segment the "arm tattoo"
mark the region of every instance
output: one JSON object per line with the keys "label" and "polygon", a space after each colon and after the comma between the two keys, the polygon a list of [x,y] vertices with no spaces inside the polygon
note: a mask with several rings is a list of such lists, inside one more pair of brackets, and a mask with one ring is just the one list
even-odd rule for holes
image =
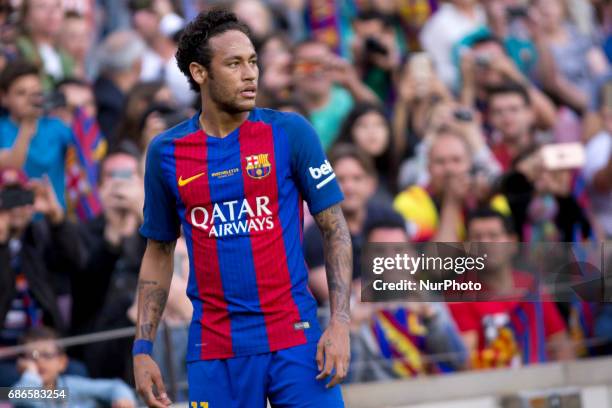
{"label": "arm tattoo", "polygon": [[[138,282],[139,314],[136,337],[153,341],[167,301],[168,295],[168,290],[165,283],[155,280],[141,278]],[[165,255],[172,255],[176,242],[165,242],[149,240],[148,244],[152,246],[157,250]],[[159,265],[160,268],[166,268],[162,265]],[[170,271],[172,266],[170,262]]]}
{"label": "arm tattoo", "polygon": [[[153,341],[155,332],[160,321],[164,310],[168,295],[168,291],[161,288],[148,288],[143,290],[142,297],[144,302],[142,318],[139,326],[140,338],[147,339]],[[157,285],[157,282],[152,284]],[[140,286],[142,291],[143,286]]]}
{"label": "arm tattoo", "polygon": [[323,235],[326,272],[328,284],[330,301],[331,317],[339,321],[348,322],[350,318],[349,312],[350,286],[352,275],[353,260],[352,259],[352,248],[350,234],[345,220],[339,205],[335,205],[317,214],[314,217]]}

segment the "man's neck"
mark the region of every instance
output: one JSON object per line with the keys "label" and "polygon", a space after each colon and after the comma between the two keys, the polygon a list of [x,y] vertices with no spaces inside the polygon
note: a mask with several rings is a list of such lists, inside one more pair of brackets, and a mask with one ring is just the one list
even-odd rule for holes
{"label": "man's neck", "polygon": [[510,264],[502,266],[498,269],[494,270],[488,267],[486,273],[483,277],[483,281],[489,289],[495,292],[503,292],[513,288],[513,281],[512,266]]}
{"label": "man's neck", "polygon": [[160,35],[152,42],[151,47],[159,56],[165,62],[169,61],[175,54],[176,48],[171,40],[162,35]]}
{"label": "man's neck", "polygon": [[52,37],[44,34],[38,33],[31,33],[30,36],[33,42],[37,45],[41,45],[45,44],[49,45],[53,45]]}
{"label": "man's neck", "polygon": [[217,109],[212,103],[205,104],[203,100],[203,108],[199,118],[199,123],[202,129],[207,135],[221,138],[225,137],[247,120],[249,113],[248,111],[235,113],[231,113]]}
{"label": "man's neck", "polygon": [[114,75],[113,74],[112,81],[115,85],[123,94],[127,94],[137,80],[131,72],[127,73],[123,73]]}
{"label": "man's neck", "polygon": [[532,139],[532,135],[528,132],[527,132],[517,137],[511,137],[503,136],[503,142],[506,147],[509,154],[511,158],[516,158],[522,151],[528,147]]}

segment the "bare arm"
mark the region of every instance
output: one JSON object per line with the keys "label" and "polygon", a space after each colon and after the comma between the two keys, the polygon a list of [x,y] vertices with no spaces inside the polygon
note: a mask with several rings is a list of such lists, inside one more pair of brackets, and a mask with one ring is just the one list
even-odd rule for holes
{"label": "bare arm", "polygon": [[347,225],[339,205],[335,205],[318,214],[314,217],[323,235],[325,263],[329,294],[331,316],[329,325],[319,340],[316,357],[318,367],[321,372],[316,378],[322,380],[328,377],[336,369],[332,379],[326,386],[331,387],[342,381],[347,375],[350,356],[349,330],[350,318],[349,302],[350,298],[352,270],[352,251],[350,235]]}
{"label": "bare arm", "polygon": [[[138,286],[138,306],[136,332],[136,339],[153,341],[167,300],[173,269],[173,256],[175,241],[169,242],[164,242],[149,240],[143,259],[140,272]],[[159,368],[153,359],[148,354],[139,354],[134,357],[134,370],[136,389],[148,406],[161,408],[169,406],[171,402],[167,396]],[[153,385],[157,388],[157,395],[154,394]]]}
{"label": "bare arm", "polygon": [[350,286],[352,275],[352,248],[349,230],[339,205],[335,205],[321,212],[314,217],[323,235],[326,273],[329,292],[331,319],[337,319],[343,322],[348,322],[350,318],[349,311]]}
{"label": "bare arm", "polygon": [[25,121],[20,125],[17,137],[12,147],[5,149],[0,149],[0,168],[22,168],[25,164],[30,143],[36,129],[36,122]]}

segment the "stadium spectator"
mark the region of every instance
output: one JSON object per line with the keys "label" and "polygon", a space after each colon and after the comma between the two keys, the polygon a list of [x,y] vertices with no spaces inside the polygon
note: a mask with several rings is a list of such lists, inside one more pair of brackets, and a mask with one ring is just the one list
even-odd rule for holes
{"label": "stadium spectator", "polygon": [[54,83],[66,77],[73,76],[74,63],[71,57],[58,47],[59,36],[64,20],[64,11],[60,0],[22,0],[20,14],[22,19],[20,27],[22,32],[17,41],[17,45],[20,55],[29,62],[37,67],[41,76],[43,89],[48,90],[52,89]]}
{"label": "stadium spectator", "polygon": [[[561,316],[555,304],[547,294],[540,294],[540,299],[536,301],[520,301],[521,296],[530,296],[527,292],[533,283],[531,276],[514,268],[512,261],[513,251],[508,243],[516,242],[517,238],[509,218],[489,208],[482,208],[471,213],[467,223],[468,241],[494,244],[485,247],[485,253],[494,252],[487,259],[485,273],[479,273],[479,277],[487,291],[488,296],[510,296],[511,301],[501,302],[490,301],[450,303],[449,307],[462,334],[470,354],[472,368],[486,368],[570,359],[574,357],[574,350]],[[517,294],[513,290],[522,292]]]}
{"label": "stadium spectator", "polygon": [[[64,332],[67,324],[58,306],[57,295],[60,278],[68,273],[81,271],[85,258],[85,250],[78,238],[77,226],[66,220],[64,214],[48,181],[28,180],[24,172],[16,169],[5,169],[0,172],[0,276],[2,280],[0,287],[0,345],[7,346],[16,345],[18,340],[28,329],[38,327],[44,324]],[[14,361],[4,359],[0,364],[0,386],[9,386],[19,378],[14,368]],[[44,218],[34,221],[34,213],[40,213]]]}
{"label": "stadium spectator", "polygon": [[[585,165],[583,169],[585,178],[590,187],[592,209],[597,220],[603,230],[606,239],[612,239],[612,97],[612,82],[609,82],[604,85],[601,93],[603,102],[600,109],[603,125],[601,131],[594,136],[586,145],[586,158]],[[603,95],[608,95],[605,99]]]}
{"label": "stadium spectator", "polygon": [[[124,143],[108,155],[101,164],[99,188],[103,211],[101,215],[82,225],[80,233],[82,241],[88,249],[86,268],[87,273],[74,276],[72,281],[73,295],[73,329],[77,334],[130,326],[126,313],[134,299],[139,266],[144,252],[146,241],[137,233],[142,221],[142,212],[144,192],[138,148],[127,143]],[[130,343],[129,339],[121,339],[109,343],[93,344],[84,350],[84,357],[92,375],[99,376],[127,378]],[[108,356],[113,354],[117,357],[109,360]]]}
{"label": "stadium spectator", "polygon": [[28,63],[14,61],[0,74],[0,89],[3,93],[3,104],[8,111],[8,115],[0,118],[0,168],[6,167],[23,168],[28,176],[39,178],[46,174],[49,178],[60,204],[65,208],[65,157],[68,146],[72,144],[74,139],[73,132],[58,119],[44,115],[43,108],[44,102],[41,81],[36,67]]}
{"label": "stadium spectator", "polygon": [[491,136],[493,153],[504,171],[508,170],[515,159],[523,152],[536,142],[533,132],[534,118],[535,116],[529,95],[523,87],[511,83],[506,85],[489,89],[487,103],[489,120],[493,131]]}
{"label": "stadium spectator", "polygon": [[148,45],[143,57],[140,80],[145,82],[156,81],[163,81],[169,88],[176,102],[182,107],[189,107],[195,100],[195,93],[190,90],[188,82],[178,67],[175,56],[177,49],[175,38],[183,28],[184,20],[174,10],[174,6],[170,0],[141,1],[136,0],[129,3],[133,13],[133,23],[136,30]]}
{"label": "stadium spectator", "polygon": [[581,113],[586,109],[594,86],[596,77],[605,74],[608,70],[608,62],[601,49],[595,46],[588,36],[580,33],[576,27],[567,20],[564,3],[559,0],[538,0],[533,3],[531,11],[534,15],[535,24],[533,33],[538,49],[539,58],[538,63],[538,76],[544,88],[558,99],[560,103],[568,106]]}
{"label": "stadium spectator", "polygon": [[142,121],[143,116],[152,104],[161,104],[174,106],[174,100],[168,87],[161,81],[155,81],[151,82],[141,82],[136,84],[127,95],[125,105],[124,111],[121,116],[120,122],[117,129],[118,140],[127,140],[135,144],[140,147],[143,146]]}
{"label": "stadium spectator", "polygon": [[409,225],[408,231],[413,241],[457,242],[462,241],[465,236],[464,214],[469,208],[474,208],[484,201],[489,201],[491,205],[506,213],[509,211],[505,198],[499,195],[490,197],[488,180],[477,173],[473,174],[473,148],[469,141],[475,138],[462,132],[456,127],[443,126],[430,134],[432,138],[427,157],[427,165],[429,180],[427,186],[413,185],[398,194],[394,201],[394,208],[405,218]]}
{"label": "stadium spectator", "polygon": [[[58,334],[52,329],[41,327],[29,331],[21,338],[21,343],[26,346],[26,350],[17,362],[17,366],[22,374],[18,382],[14,385],[13,390],[29,388],[64,391],[63,405],[70,407],[96,407],[101,402],[114,408],[132,408],[136,406],[136,399],[134,393],[126,384],[119,380],[109,380],[91,379],[80,376],[61,374],[66,370],[69,359],[58,341]],[[15,398],[11,400],[16,407],[31,408],[48,406],[48,401]]]}
{"label": "stadium spectator", "polygon": [[[352,348],[356,360],[348,377],[354,382],[387,380],[410,377],[426,374],[457,371],[467,367],[467,357],[466,348],[446,305],[441,302],[360,302],[360,284],[353,293],[352,322],[353,337]],[[388,210],[371,217],[365,222],[364,235],[368,243],[409,243],[404,220],[398,213]]]}
{"label": "stadium spectator", "polygon": [[398,86],[398,95],[394,106],[392,119],[394,140],[394,147],[401,158],[411,157],[415,152],[416,147],[423,139],[427,123],[431,117],[434,108],[441,102],[447,103],[452,101],[452,96],[436,74],[431,57],[427,53],[412,54],[408,61],[402,68]]}
{"label": "stadium spectator", "polygon": [[72,70],[71,75],[65,75],[64,79],[72,77],[88,80],[92,79],[92,71],[93,67],[91,63],[88,59],[91,55],[91,51],[93,44],[93,28],[88,20],[83,16],[74,12],[69,12],[65,15],[59,35],[58,45],[72,60],[74,65]]}
{"label": "stadium spectator", "polygon": [[262,101],[263,104],[269,104],[274,101],[289,98],[291,91],[291,55],[290,44],[288,40],[284,35],[278,34],[272,34],[262,40],[258,56],[261,65],[260,80],[260,89],[258,93],[258,101]]}
{"label": "stadium spectator", "polygon": [[353,106],[355,102],[377,102],[378,98],[366,85],[362,83],[354,67],[347,61],[331,53],[326,44],[312,40],[308,40],[296,45],[293,52],[293,84],[295,95],[305,106],[309,113],[309,118],[318,134],[325,149],[329,148],[337,138],[340,125]]}
{"label": "stadium spectator", "polygon": [[147,46],[136,33],[131,31],[118,31],[108,36],[98,50],[98,62],[100,74],[94,84],[94,92],[98,109],[98,122],[110,145],[114,145],[120,136],[116,133],[117,126],[124,111],[126,100],[126,96],[139,80],[142,66],[142,59]]}
{"label": "stadium spectator", "polygon": [[485,14],[479,3],[474,0],[453,0],[442,4],[439,8],[427,22],[421,30],[420,39],[423,48],[433,59],[439,77],[449,89],[455,90],[459,84],[459,73],[452,61],[452,50],[455,43],[474,30],[485,24]]}
{"label": "stadium spectator", "polygon": [[528,91],[535,115],[535,125],[542,129],[549,129],[554,125],[556,118],[556,110],[550,99],[529,80],[518,68],[506,53],[504,46],[498,38],[490,36],[486,32],[482,35],[471,36],[457,47],[461,74],[461,80],[460,100],[463,105],[475,107],[482,113],[486,113],[486,107],[487,93],[489,88],[503,85],[508,82],[513,82],[522,86]]}
{"label": "stadium spectator", "polygon": [[245,23],[248,26],[254,42],[255,47],[258,48],[264,38],[270,34],[274,28],[274,22],[272,13],[266,4],[260,0],[243,0],[239,1],[234,1],[232,4],[231,11],[235,13],[239,19]]}
{"label": "stadium spectator", "polygon": [[369,156],[374,163],[378,177],[378,187],[374,197],[384,202],[390,203],[397,191],[393,175],[397,173],[397,167],[398,159],[393,144],[394,139],[392,133],[391,125],[388,120],[383,109],[380,105],[364,103],[355,105],[343,123],[340,132],[338,142],[352,144]]}
{"label": "stadium spectator", "polygon": [[358,14],[353,22],[354,35],[352,44],[353,62],[362,81],[374,91],[380,100],[390,104],[393,97],[393,79],[401,63],[400,47],[397,41],[396,32],[392,21],[390,17],[375,11],[366,11]]}

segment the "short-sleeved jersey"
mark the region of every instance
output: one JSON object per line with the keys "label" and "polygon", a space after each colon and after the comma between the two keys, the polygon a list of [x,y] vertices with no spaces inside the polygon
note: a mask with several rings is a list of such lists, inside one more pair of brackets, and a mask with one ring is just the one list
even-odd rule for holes
{"label": "short-sleeved jersey", "polygon": [[190,270],[187,293],[193,304],[194,311],[189,333],[187,360],[218,359],[268,352],[316,341],[321,334],[316,319],[316,303],[307,286],[308,277],[302,250],[303,200],[307,202],[311,213],[316,214],[341,201],[343,197],[330,164],[326,158],[316,133],[307,121],[297,114],[257,108],[250,112],[247,120],[238,128],[223,138],[206,135],[199,125],[199,114],[156,137],[148,149],[145,179],[144,223],[141,229],[141,234],[152,240],[167,241],[176,239],[182,226],[189,254]]}

